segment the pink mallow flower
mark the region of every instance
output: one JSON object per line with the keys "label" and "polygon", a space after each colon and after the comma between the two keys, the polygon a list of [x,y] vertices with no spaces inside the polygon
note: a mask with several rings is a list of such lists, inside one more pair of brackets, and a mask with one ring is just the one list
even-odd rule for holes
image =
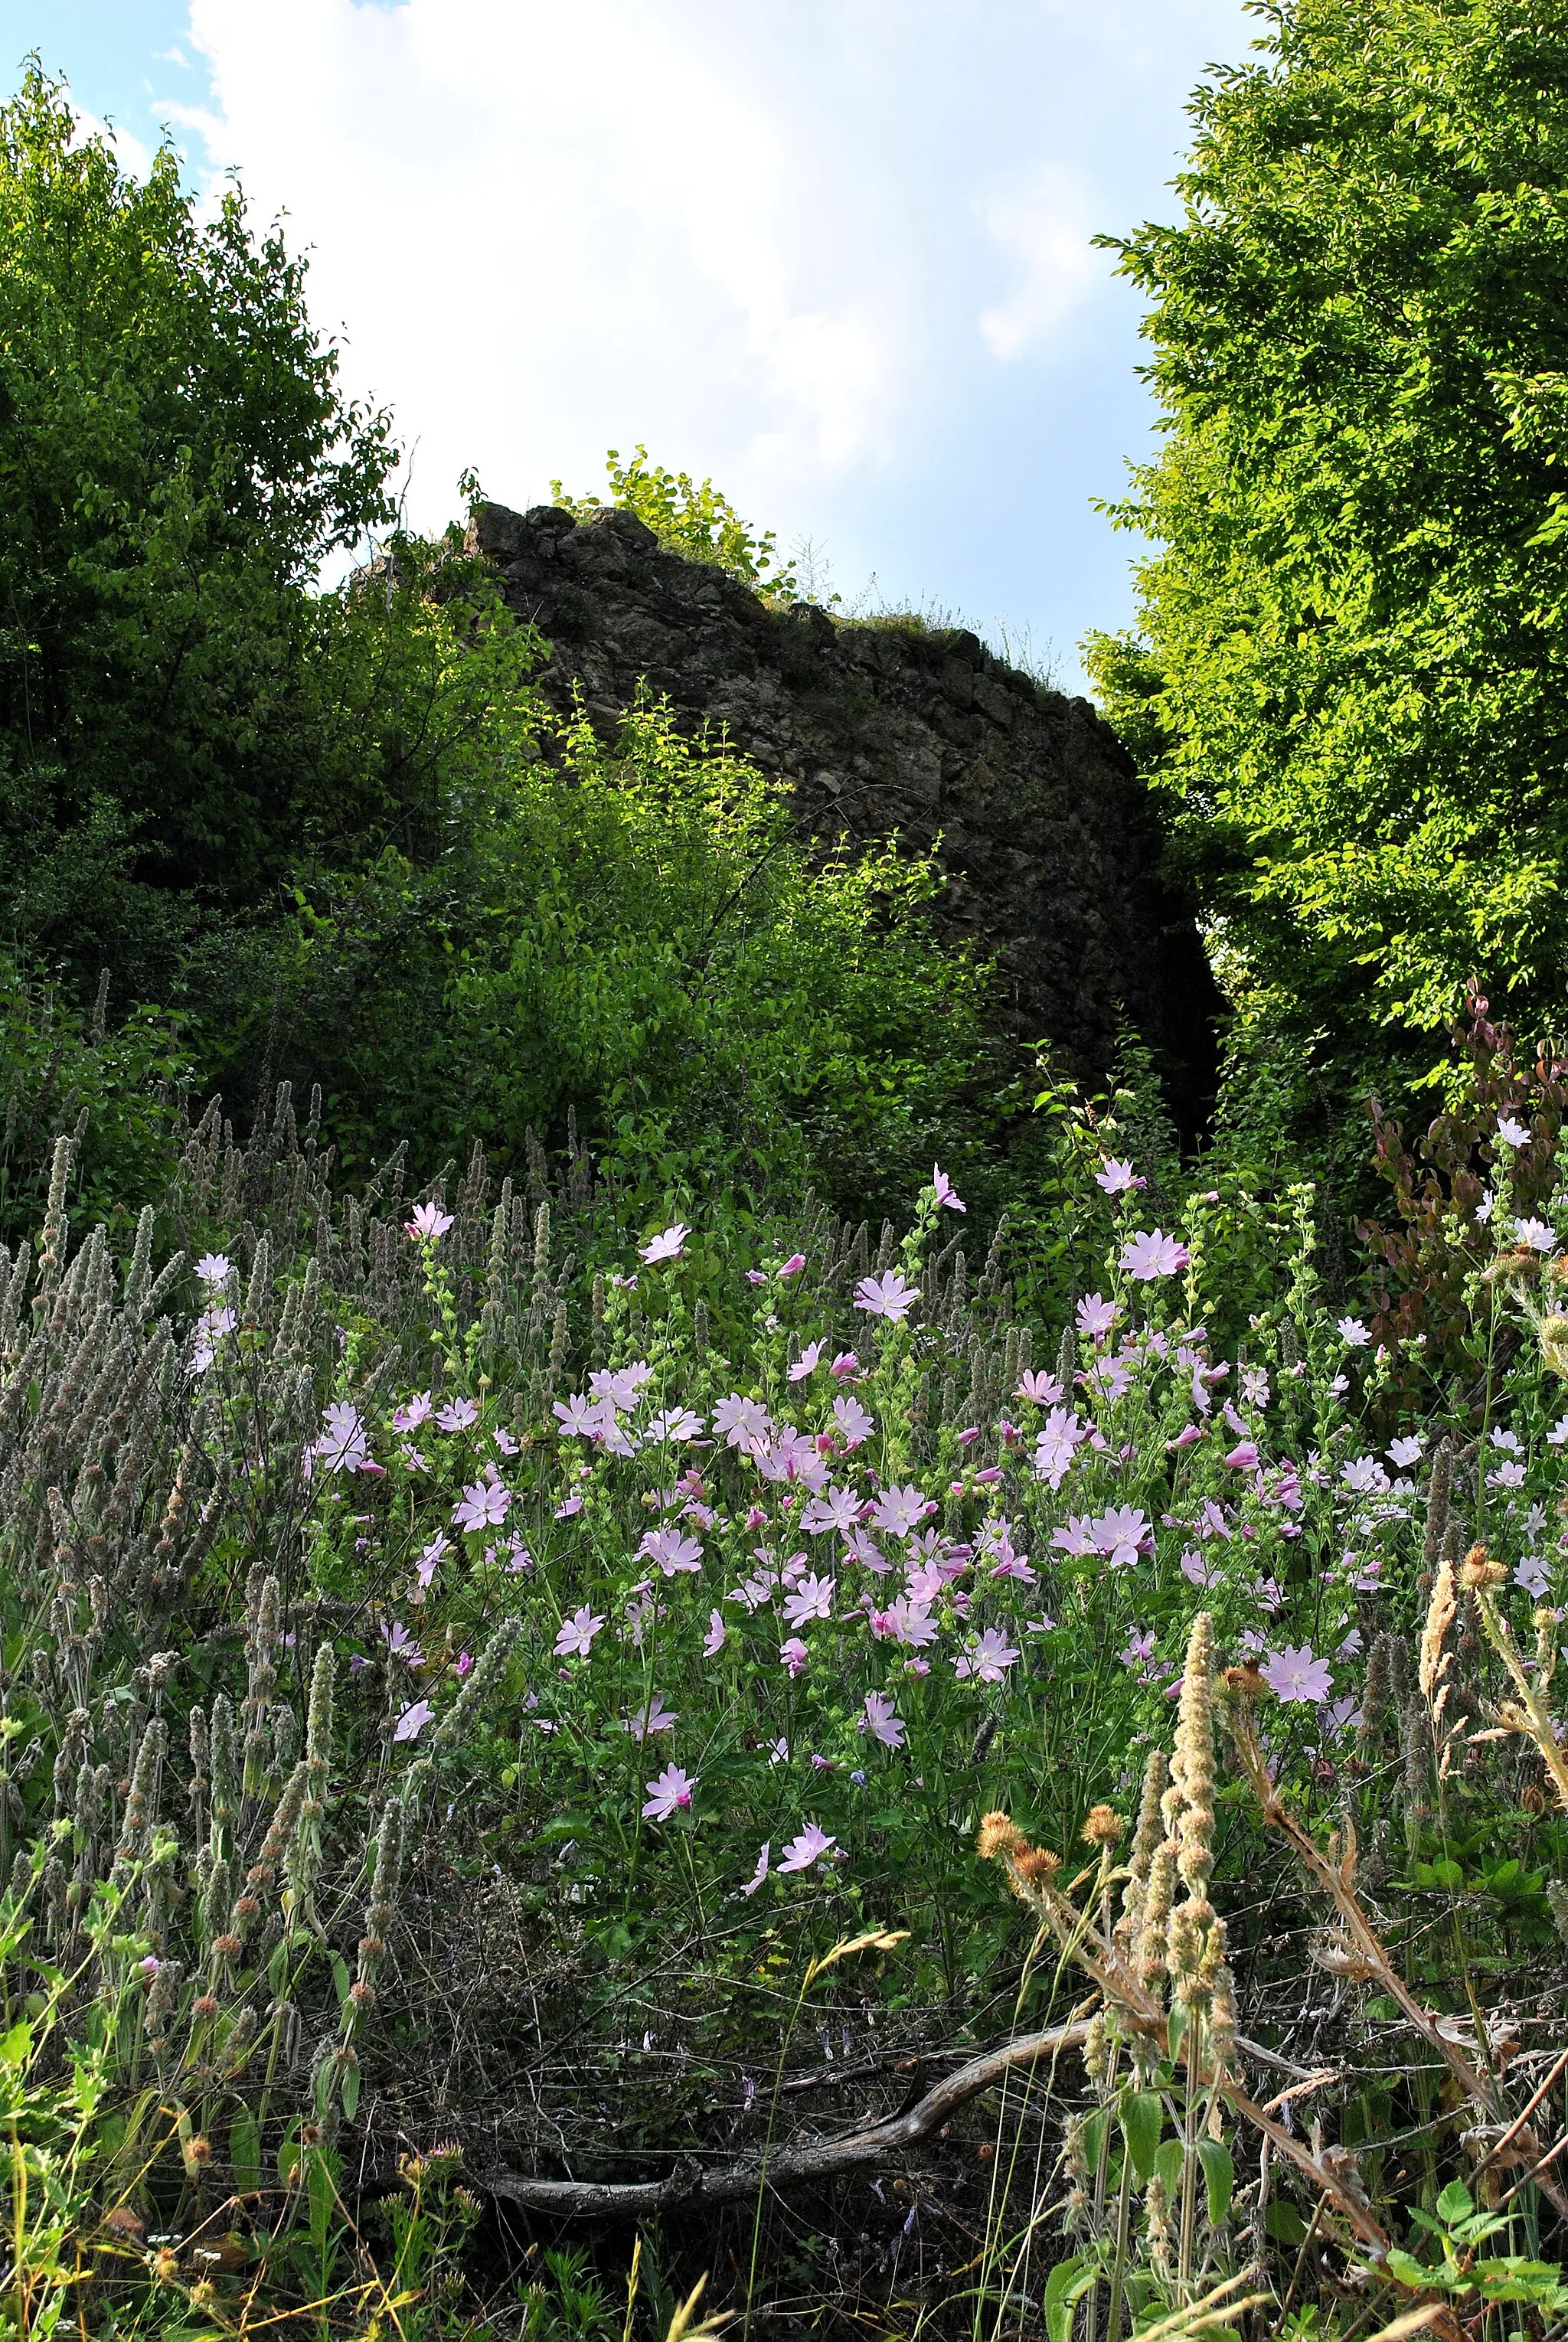
{"label": "pink mallow flower", "polygon": [[865,1694],[863,1717],[857,1721],[857,1729],[866,1732],[883,1746],[895,1751],[904,1745],[904,1726],[896,1711],[894,1701],[885,1693],[874,1690]]}
{"label": "pink mallow flower", "polygon": [[639,1256],[645,1264],[652,1265],[682,1257],[686,1239],[693,1230],[685,1224],[675,1223],[656,1235],[644,1246],[638,1248]]}
{"label": "pink mallow flower", "polygon": [[1130,1161],[1107,1157],[1101,1170],[1094,1175],[1095,1182],[1106,1195],[1112,1196],[1144,1188],[1146,1184],[1144,1179],[1135,1175]]}
{"label": "pink mallow flower", "polygon": [[1314,1657],[1310,1645],[1297,1647],[1288,1646],[1267,1654],[1261,1669],[1264,1680],[1282,1702],[1319,1703],[1328,1700],[1332,1687],[1332,1676],[1328,1660]]}
{"label": "pink mallow flower", "polygon": [[1117,1262],[1122,1272],[1138,1282],[1152,1282],[1173,1275],[1188,1265],[1190,1256],[1186,1247],[1162,1231],[1139,1231],[1123,1247]]}
{"label": "pink mallow flower", "polygon": [[468,1533],[476,1533],[504,1524],[512,1502],[512,1492],[499,1482],[479,1482],[464,1487],[460,1500],[454,1506],[452,1519],[454,1526]]}
{"label": "pink mallow flower", "polygon": [[837,1844],[836,1838],[824,1834],[817,1824],[811,1822],[786,1847],[777,1867],[781,1874],[804,1871]]}
{"label": "pink mallow flower", "polygon": [[1021,1655],[1019,1649],[1009,1645],[1003,1630],[988,1626],[976,1639],[970,1651],[954,1661],[954,1675],[962,1679],[972,1676],[982,1683],[999,1683]]}
{"label": "pink mallow flower", "polygon": [[933,1164],[933,1191],[938,1206],[949,1208],[962,1214],[966,1212],[966,1206],[957,1196],[947,1176],[942,1170],[939,1165]]}
{"label": "pink mallow flower", "polygon": [[434,1711],[428,1700],[421,1698],[404,1709],[398,1717],[393,1735],[395,1743],[414,1740],[434,1717]]}
{"label": "pink mallow flower", "polygon": [[752,1878],[739,1889],[742,1895],[748,1897],[755,1893],[769,1874],[771,1852],[771,1841],[763,1844]]}
{"label": "pink mallow flower", "polygon": [[412,1218],[405,1224],[406,1232],[413,1239],[434,1242],[439,1240],[454,1225],[453,1216],[444,1211],[435,1203],[428,1202],[415,1206]]}
{"label": "pink mallow flower", "polygon": [[787,1379],[792,1382],[800,1382],[814,1374],[822,1357],[824,1344],[820,1339],[805,1346],[800,1356],[788,1369]]}
{"label": "pink mallow flower", "polygon": [[594,1637],[605,1624],[604,1616],[593,1615],[587,1606],[583,1606],[561,1625],[554,1643],[557,1656],[588,1656]]}
{"label": "pink mallow flower", "polygon": [[781,1280],[793,1278],[800,1274],[806,1265],[806,1255],[797,1252],[782,1264],[777,1273]]}
{"label": "pink mallow flower", "polygon": [[799,1637],[790,1637],[782,1644],[780,1656],[792,1678],[798,1676],[805,1668],[809,1661],[809,1652],[805,1644]]}
{"label": "pink mallow flower", "polygon": [[878,1276],[869,1276],[862,1279],[855,1288],[854,1306],[865,1313],[896,1324],[901,1322],[920,1298],[919,1288],[909,1286],[898,1271],[890,1270]]}
{"label": "pink mallow flower", "polygon": [[676,1811],[689,1810],[697,1782],[681,1767],[672,1763],[654,1779],[644,1784],[648,1796],[642,1808],[643,1817],[660,1822],[667,1821]]}

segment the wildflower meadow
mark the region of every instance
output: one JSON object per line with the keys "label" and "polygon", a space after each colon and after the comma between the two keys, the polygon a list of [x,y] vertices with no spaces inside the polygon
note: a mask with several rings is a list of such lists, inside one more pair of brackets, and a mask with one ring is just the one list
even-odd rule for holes
{"label": "wildflower meadow", "polygon": [[[1151,2320],[1278,2312],[1309,2236],[1314,2283],[1386,2323],[1414,2284],[1395,2234],[1413,2182],[1377,2142],[1413,2121],[1433,2202],[1520,2114],[1555,2055],[1565,1777],[1553,1718],[1568,1398],[1554,1290],[1568,1194],[1536,1176],[1557,1135],[1512,1067],[1476,1146],[1488,1183],[1447,1232],[1468,1255],[1473,1388],[1394,1348],[1320,1281],[1311,1189],[1273,1199],[1269,1308],[1235,1308],[1233,1196],[1151,1180],[1108,1125],[1083,1156],[1098,1266],[1052,1336],[1021,1308],[1006,1228],[971,1273],[965,1198],[936,1166],[904,1234],[844,1226],[819,1207],[737,1234],[686,1196],[650,1225],[624,1226],[584,1153],[495,1186],[482,1157],[405,1200],[398,1161],[336,1202],[315,1110],[302,1134],[286,1091],[245,1146],[209,1111],[124,1255],[71,1218],[72,1141],[56,1144],[45,1225],[3,1266],[5,2061],[18,2237],[5,2311],[18,2334],[91,2312],[139,2332],[246,2331],[263,2315],[438,2335],[601,2318],[630,2220],[654,2292],[704,2273],[736,2310],[827,2293],[840,2315],[1020,2325],[1037,2316]],[[1549,2171],[1503,2223],[1541,2227]]]}

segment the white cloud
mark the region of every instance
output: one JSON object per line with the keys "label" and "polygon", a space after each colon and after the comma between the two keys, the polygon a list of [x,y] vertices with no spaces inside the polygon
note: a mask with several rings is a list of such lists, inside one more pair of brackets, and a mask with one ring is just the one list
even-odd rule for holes
{"label": "white cloud", "polygon": [[980,321],[984,339],[995,356],[1009,361],[1064,321],[1099,275],[1087,205],[1081,186],[1060,171],[1048,168],[1035,173],[1027,185],[1014,193],[994,195],[982,205],[982,215],[991,237],[1019,265],[1020,280],[1008,300],[983,311]]}
{"label": "white cloud", "polygon": [[555,470],[586,486],[602,476],[603,448],[643,437],[667,460],[825,477],[879,456],[894,429],[910,355],[906,270],[881,264],[877,205],[857,224],[838,165],[790,92],[771,91],[754,49],[705,38],[706,12],[665,0],[408,0],[392,9],[331,0],[193,0],[190,34],[213,74],[211,110],[185,115],[219,165],[236,164],[260,212],[287,207],[293,239],[312,245],[312,313],[347,326],[353,382],[391,395],[422,440],[415,502],[450,497],[457,469],[472,459],[497,495],[539,492]]}

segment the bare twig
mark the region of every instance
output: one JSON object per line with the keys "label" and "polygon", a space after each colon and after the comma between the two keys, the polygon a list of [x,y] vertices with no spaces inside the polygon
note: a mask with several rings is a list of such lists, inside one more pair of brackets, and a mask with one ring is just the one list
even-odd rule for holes
{"label": "bare twig", "polygon": [[774,2149],[766,2157],[765,2180],[761,2152],[708,2170],[691,2160],[662,2180],[620,2182],[554,2179],[496,2170],[472,2173],[474,2182],[496,2197],[573,2217],[604,2215],[644,2216],[669,2207],[737,2200],[754,2193],[759,2187],[828,2179],[917,2145],[938,2131],[958,2108],[1020,2067],[1037,2065],[1082,2046],[1089,2030],[1085,2022],[1074,2022],[1016,2039],[968,2063],[939,2083],[906,2112],[836,2138],[805,2141]]}

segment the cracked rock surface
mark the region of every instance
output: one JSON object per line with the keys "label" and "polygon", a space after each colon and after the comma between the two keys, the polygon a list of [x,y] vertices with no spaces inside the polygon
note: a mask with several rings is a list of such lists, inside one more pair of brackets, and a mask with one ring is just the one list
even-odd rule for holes
{"label": "cracked rock surface", "polygon": [[1218,997],[1192,916],[1157,878],[1158,820],[1129,756],[1088,702],[1044,687],[994,658],[971,632],[836,621],[813,605],[770,606],[723,571],[670,554],[633,513],[605,506],[580,523],[565,509],[543,505],[522,515],[493,503],[477,509],[467,543],[498,569],[507,606],[547,637],[553,656],[538,679],[549,702],[564,712],[579,689],[595,726],[610,735],[641,684],[668,699],[683,731],[709,730],[790,786],[802,832],[824,850],[897,836],[909,847],[935,850],[947,883],[932,911],[938,932],[996,957],[1004,982],[1000,1019],[1016,1040],[1050,1040],[1054,1056],[1084,1076],[1107,1070],[1123,1014],[1159,1053],[1177,1119],[1190,1134],[1213,1087]]}

